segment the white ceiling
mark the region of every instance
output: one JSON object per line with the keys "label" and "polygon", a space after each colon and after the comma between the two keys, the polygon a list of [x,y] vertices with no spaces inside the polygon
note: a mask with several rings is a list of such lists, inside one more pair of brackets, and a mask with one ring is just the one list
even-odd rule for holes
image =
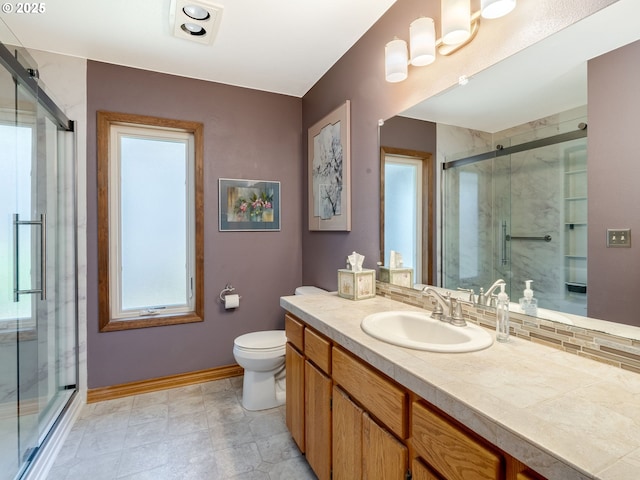
{"label": "white ceiling", "polygon": [[169,20],[171,0],[45,0],[45,13],[20,14],[14,13],[2,14],[1,18],[25,47],[133,67],[300,97],[304,95],[328,70],[384,13],[397,0],[278,0],[269,2],[262,0],[210,0],[223,8],[221,25],[213,45],[205,45],[172,36]]}
{"label": "white ceiling", "polygon": [[619,0],[614,4],[473,76],[466,86],[455,86],[403,112],[402,116],[473,129],[493,133],[518,125],[587,104],[587,60],[619,47],[640,39],[640,0]]}
{"label": "white ceiling", "polygon": [[[4,14],[0,17],[25,47],[166,73],[302,97],[326,72],[397,0],[279,0],[271,3],[260,0],[208,0],[223,7],[221,25],[213,45],[206,45],[177,38],[171,34],[170,15],[171,0],[46,0],[44,14]],[[640,38],[640,0],[619,0],[613,5],[476,75],[463,87],[456,86],[404,112],[404,116],[491,132],[495,132],[555,113],[586,104],[586,60]]]}

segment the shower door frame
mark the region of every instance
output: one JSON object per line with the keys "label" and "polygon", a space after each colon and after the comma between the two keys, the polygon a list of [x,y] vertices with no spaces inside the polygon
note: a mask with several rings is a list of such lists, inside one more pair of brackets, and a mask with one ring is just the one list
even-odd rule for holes
{"label": "shower door frame", "polygon": [[[441,240],[442,244],[441,257],[442,272],[441,284],[446,288],[468,287],[468,285],[447,286],[447,265],[444,259],[448,256],[447,248],[445,222],[445,215],[448,199],[445,191],[447,187],[446,171],[451,169],[470,165],[487,160],[496,160],[504,157],[509,158],[514,154],[581,139],[587,139],[587,123],[578,123],[578,129],[530,141],[507,147],[500,145],[494,150],[442,163],[442,170],[441,207],[442,223]],[[505,227],[505,221],[500,221],[501,225],[498,232],[492,233],[494,250],[499,250],[499,261],[492,262],[492,280],[488,281],[486,285],[477,285],[486,288],[500,276],[498,266],[504,267],[511,264],[511,251],[510,240],[521,239],[547,241],[551,240],[547,234],[539,237],[511,237],[509,230],[511,221]],[[518,286],[511,285],[505,276],[509,290],[508,292],[513,301],[517,301]],[[510,216],[510,206],[508,215]]]}

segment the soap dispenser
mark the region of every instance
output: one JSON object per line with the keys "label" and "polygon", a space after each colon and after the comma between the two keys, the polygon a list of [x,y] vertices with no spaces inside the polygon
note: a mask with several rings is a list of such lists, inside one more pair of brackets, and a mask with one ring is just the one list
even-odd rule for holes
{"label": "soap dispenser", "polygon": [[525,280],[525,290],[523,291],[524,297],[520,298],[519,303],[522,310],[526,315],[537,316],[537,299],[533,297],[533,291],[531,287],[532,280]]}
{"label": "soap dispenser", "polygon": [[505,282],[500,285],[501,290],[497,297],[496,320],[496,340],[499,342],[505,342],[509,341],[509,298],[505,290]]}

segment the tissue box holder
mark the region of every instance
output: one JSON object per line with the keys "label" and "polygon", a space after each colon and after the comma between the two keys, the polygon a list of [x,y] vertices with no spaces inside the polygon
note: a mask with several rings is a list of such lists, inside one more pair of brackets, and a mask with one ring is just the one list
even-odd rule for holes
{"label": "tissue box holder", "polygon": [[400,286],[405,287],[412,287],[413,275],[413,268],[396,268],[392,269],[387,267],[380,266],[380,281],[382,282]]}
{"label": "tissue box holder", "polygon": [[375,270],[371,269],[364,269],[358,272],[346,269],[338,269],[338,296],[353,300],[360,300],[375,297],[376,291]]}

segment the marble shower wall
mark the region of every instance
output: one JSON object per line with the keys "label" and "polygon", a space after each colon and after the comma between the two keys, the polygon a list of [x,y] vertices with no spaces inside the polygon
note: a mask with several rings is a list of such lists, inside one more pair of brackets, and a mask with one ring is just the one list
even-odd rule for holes
{"label": "marble shower wall", "polygon": [[[565,159],[583,139],[518,153],[505,157],[446,170],[444,176],[445,191],[443,229],[444,267],[443,278],[446,288],[468,287],[485,288],[498,278],[503,278],[507,281],[512,301],[517,301],[522,294],[525,279],[534,279],[533,288],[542,307],[584,315],[586,306],[586,297],[567,301],[565,270],[566,240],[565,235]],[[437,125],[439,161],[449,161],[492,150],[498,143],[507,147],[577,129],[578,122],[586,122],[586,106],[492,134],[451,126]],[[473,182],[477,180],[477,225],[459,219],[474,218],[467,210],[476,211],[476,206],[459,205],[462,176]],[[551,242],[522,240],[504,241],[502,222],[506,222],[506,231],[512,236],[552,236]],[[477,227],[477,251],[472,248],[461,249],[470,236],[474,235]],[[477,266],[478,276],[461,279],[460,272],[473,272]],[[502,262],[504,247],[507,263]]]}
{"label": "marble shower wall", "polygon": [[[480,162],[459,168],[442,171],[442,164],[492,149],[492,137],[489,133],[447,125],[437,124],[437,155],[438,171],[443,172],[441,182],[443,190],[447,194],[442,197],[444,215],[442,219],[443,285],[448,288],[466,287],[489,286],[494,273],[494,252],[493,203],[492,192],[493,162]],[[477,211],[460,205],[461,192],[469,189],[468,182],[477,180]],[[472,231],[478,235],[475,247],[468,248],[468,240]],[[473,271],[478,272],[475,276],[461,280],[461,275]]]}

